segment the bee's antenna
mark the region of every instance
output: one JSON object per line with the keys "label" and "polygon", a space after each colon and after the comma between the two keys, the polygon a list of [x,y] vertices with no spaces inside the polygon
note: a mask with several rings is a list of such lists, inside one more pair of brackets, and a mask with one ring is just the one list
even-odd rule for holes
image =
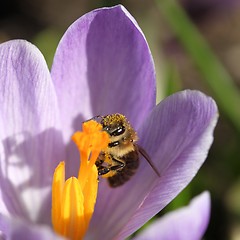
{"label": "bee's antenna", "polygon": [[138,145],[139,146],[137,146],[140,153],[147,161],[152,168],[158,176],[159,178],[160,176],[160,174],[158,170],[151,160],[151,159],[147,153],[142,147]]}
{"label": "bee's antenna", "polygon": [[96,120],[100,118],[104,118],[102,117],[104,116],[99,115],[95,116],[91,118],[84,121],[85,122],[91,121],[92,120]]}

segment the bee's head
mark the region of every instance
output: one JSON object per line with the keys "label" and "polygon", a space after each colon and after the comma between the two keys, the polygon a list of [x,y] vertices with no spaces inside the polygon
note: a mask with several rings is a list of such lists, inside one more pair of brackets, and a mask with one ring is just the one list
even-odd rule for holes
{"label": "bee's head", "polygon": [[108,132],[109,135],[113,137],[119,136],[123,135],[130,124],[128,122],[125,116],[117,113],[118,114],[114,114],[108,115],[102,118],[101,122],[104,131]]}

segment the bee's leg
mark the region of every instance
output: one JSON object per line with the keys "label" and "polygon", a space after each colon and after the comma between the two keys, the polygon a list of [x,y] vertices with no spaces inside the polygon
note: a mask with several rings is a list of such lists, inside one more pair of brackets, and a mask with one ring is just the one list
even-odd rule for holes
{"label": "bee's leg", "polygon": [[117,164],[115,165],[110,167],[111,172],[112,170],[114,170],[112,171],[121,169],[125,166],[125,162],[123,162],[114,158],[111,159]]}
{"label": "bee's leg", "polygon": [[111,169],[107,167],[101,166],[99,167],[98,168],[98,175],[104,175],[111,171]]}
{"label": "bee's leg", "polygon": [[104,161],[106,157],[105,153],[101,152],[98,157],[97,161],[95,163],[96,167],[97,165],[98,175],[104,175],[111,171],[109,167],[109,164],[106,164],[105,166]]}
{"label": "bee's leg", "polygon": [[108,167],[104,166],[97,166],[98,168],[98,175],[104,175],[110,172],[111,171],[115,171],[121,169],[125,166],[125,163],[114,158],[112,159],[116,164],[116,165]]}

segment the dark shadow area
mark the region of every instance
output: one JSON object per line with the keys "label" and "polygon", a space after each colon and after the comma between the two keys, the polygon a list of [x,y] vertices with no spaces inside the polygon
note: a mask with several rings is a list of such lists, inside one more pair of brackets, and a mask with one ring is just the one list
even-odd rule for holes
{"label": "dark shadow area", "polygon": [[[65,160],[66,164],[66,178],[73,176],[77,177],[78,175],[79,168],[80,162],[80,157],[78,149],[74,142],[70,139],[66,147],[66,156]],[[73,120],[72,125],[72,134],[73,134],[78,131],[81,131],[82,129],[82,123],[88,119],[84,119],[84,117],[80,114]]]}

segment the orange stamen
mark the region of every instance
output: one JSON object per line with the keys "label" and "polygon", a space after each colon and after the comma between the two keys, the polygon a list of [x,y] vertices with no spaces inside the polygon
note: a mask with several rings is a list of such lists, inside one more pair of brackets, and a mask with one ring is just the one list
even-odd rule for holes
{"label": "orange stamen", "polygon": [[106,148],[110,140],[108,134],[102,130],[102,125],[91,119],[90,121],[84,122],[82,128],[82,132],[77,132],[71,137],[79,149],[81,160],[78,178],[72,177],[65,181],[65,166],[64,162],[59,163],[54,173],[52,187],[52,221],[54,230],[61,235],[67,237],[72,240],[78,240],[83,238],[87,230],[93,213],[97,195],[98,187],[98,173],[95,164],[100,152]]}

